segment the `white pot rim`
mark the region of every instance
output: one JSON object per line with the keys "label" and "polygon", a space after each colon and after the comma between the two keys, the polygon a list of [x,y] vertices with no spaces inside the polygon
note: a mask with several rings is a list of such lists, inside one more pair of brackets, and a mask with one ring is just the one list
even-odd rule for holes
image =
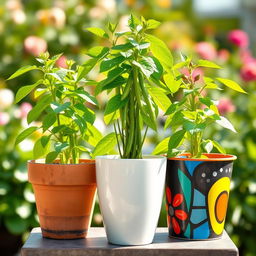
{"label": "white pot rim", "polygon": [[121,159],[119,155],[104,155],[102,156],[96,156],[95,160],[100,159],[102,159],[110,161],[140,161],[142,161],[157,160],[162,159],[168,159],[164,156],[156,155],[143,155],[143,158],[141,159]]}

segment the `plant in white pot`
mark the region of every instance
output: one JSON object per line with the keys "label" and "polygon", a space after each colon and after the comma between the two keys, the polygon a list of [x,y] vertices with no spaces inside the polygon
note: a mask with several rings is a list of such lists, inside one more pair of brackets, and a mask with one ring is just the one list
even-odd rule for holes
{"label": "plant in white pot", "polygon": [[[166,112],[167,117],[165,128],[171,127],[172,135],[159,143],[154,152],[155,154],[168,153],[166,181],[166,203],[169,231],[169,235],[184,239],[215,239],[221,237],[224,227],[228,202],[233,162],[237,156],[226,154],[224,148],[216,141],[212,138],[208,138],[205,132],[209,126],[216,124],[235,132],[234,127],[226,117],[220,115],[217,105],[218,101],[212,99],[207,92],[209,90],[220,90],[219,84],[223,84],[237,92],[246,93],[237,83],[229,79],[210,77],[195,75],[195,70],[199,67],[214,68],[221,68],[217,65],[207,60],[201,60],[194,62],[191,58],[186,57],[182,62],[175,65],[169,72],[175,82],[178,91],[179,87],[183,98],[177,102],[173,102]],[[221,153],[210,153],[214,148]]]}
{"label": "plant in white pot", "polygon": [[81,153],[84,152],[90,154],[90,150],[83,141],[91,143],[93,137],[96,136],[97,131],[93,124],[96,116],[87,103],[93,104],[97,104],[96,99],[87,92],[83,86],[89,82],[83,78],[89,72],[88,65],[80,66],[76,65],[76,69],[71,69],[75,62],[71,61],[67,61],[68,68],[58,68],[55,64],[60,55],[50,58],[48,52],[38,57],[39,65],[27,66],[21,68],[12,75],[9,79],[13,79],[29,71],[34,70],[42,73],[41,78],[34,84],[21,87],[16,94],[16,103],[20,101],[34,90],[34,96],[37,100],[36,104],[28,114],[27,119],[29,127],[22,132],[16,139],[16,145],[34,133],[38,133],[39,137],[34,146],[34,160],[28,162],[28,179],[32,184],[35,195],[38,214],[43,236],[45,237],[59,239],[68,239],[81,238],[86,236],[90,223],[93,210],[96,187],[95,161],[87,159],[80,159]]}
{"label": "plant in white pot", "polygon": [[163,67],[172,65],[172,57],[166,45],[159,39],[151,35],[147,34],[149,30],[157,27],[160,23],[153,20],[138,19],[131,15],[128,24],[129,31],[123,32],[115,32],[116,25],[109,24],[107,32],[98,28],[88,28],[90,32],[110,39],[111,47],[106,49],[107,54],[100,64],[100,72],[105,73],[107,77],[96,86],[96,93],[107,91],[111,96],[105,108],[104,119],[107,124],[113,124],[115,132],[108,135],[96,146],[95,151],[99,155],[103,147],[108,147],[108,143],[116,137],[119,155],[109,155],[96,157],[96,172],[100,207],[109,243],[124,245],[138,245],[147,244],[152,242],[160,213],[165,176],[166,159],[162,156],[142,156],[142,149],[147,132],[148,127],[156,131],[157,127],[156,120],[159,105],[165,112],[170,104],[168,97],[164,94],[164,90],[156,86],[163,74]]}

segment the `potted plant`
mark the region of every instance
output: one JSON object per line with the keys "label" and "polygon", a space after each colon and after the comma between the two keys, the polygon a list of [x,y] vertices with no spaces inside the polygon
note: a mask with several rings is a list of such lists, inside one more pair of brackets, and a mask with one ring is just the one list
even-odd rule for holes
{"label": "potted plant", "polygon": [[[220,115],[217,106],[218,102],[212,99],[206,94],[207,90],[220,89],[218,83],[223,84],[232,89],[242,93],[246,92],[235,82],[228,79],[220,78],[200,77],[200,75],[195,75],[195,71],[198,67],[217,68],[221,68],[214,63],[206,60],[200,60],[196,63],[186,56],[183,61],[173,66],[168,74],[173,80],[177,90],[181,89],[181,100],[172,103],[166,112],[167,117],[165,127],[170,127],[172,131],[172,135],[159,143],[154,152],[156,154],[168,152],[166,183],[166,195],[169,235],[172,236],[185,239],[213,239],[221,237],[224,226],[228,201],[231,177],[233,162],[236,158],[236,156],[226,154],[224,148],[216,141],[211,138],[205,138],[204,134],[208,127],[216,123],[221,126],[230,130],[236,132],[233,126],[227,118]],[[219,153],[210,153],[214,147]]]}
{"label": "potted plant", "polygon": [[[90,224],[94,202],[96,187],[96,183],[95,164],[94,160],[81,159],[80,156],[83,151],[90,154],[90,150],[86,145],[82,145],[83,140],[90,142],[90,138],[94,136],[95,132],[93,125],[95,118],[95,114],[86,103],[97,104],[96,99],[87,92],[82,85],[87,84],[88,81],[83,78],[89,72],[88,65],[81,66],[77,66],[75,70],[72,69],[74,61],[67,61],[67,69],[56,67],[55,63],[61,55],[50,58],[48,52],[37,58],[39,65],[27,66],[21,68],[12,75],[9,79],[15,78],[31,70],[36,70],[43,73],[41,77],[35,84],[21,87],[17,92],[15,101],[17,103],[35,89],[34,96],[37,100],[37,103],[27,115],[27,120],[29,127],[19,134],[16,139],[16,144],[20,143],[26,138],[34,133],[38,133],[39,139],[35,142],[33,150],[34,156],[34,160],[28,162],[28,179],[32,184],[35,195],[38,215],[43,236],[45,237],[59,239],[72,239],[85,237]],[[36,120],[42,120],[42,122],[36,122]],[[40,160],[43,156],[46,160]]]}
{"label": "potted plant", "polygon": [[[103,48],[107,54],[100,64],[100,72],[106,74],[106,78],[97,84],[96,93],[106,92],[111,95],[104,112],[104,119],[107,124],[113,124],[115,132],[108,135],[94,148],[97,153],[96,162],[96,172],[99,201],[108,240],[110,243],[122,245],[138,245],[147,244],[152,242],[160,213],[165,177],[166,158],[162,156],[142,156],[142,147],[149,127],[156,131],[156,120],[159,105],[165,112],[171,103],[162,88],[156,86],[163,73],[163,67],[172,65],[172,57],[166,45],[160,39],[148,34],[149,30],[157,27],[160,23],[154,20],[139,19],[131,15],[128,22],[129,31],[116,32],[116,25],[109,24],[107,32],[99,28],[88,28],[90,32],[110,40],[111,46]],[[117,142],[119,155],[103,155],[102,151],[115,137]]]}

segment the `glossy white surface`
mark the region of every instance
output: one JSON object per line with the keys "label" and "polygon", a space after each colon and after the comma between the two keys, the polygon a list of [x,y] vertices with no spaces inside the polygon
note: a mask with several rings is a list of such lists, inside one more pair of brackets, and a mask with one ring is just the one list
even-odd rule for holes
{"label": "glossy white surface", "polygon": [[152,243],[159,216],[162,202],[164,188],[166,168],[166,158],[159,156],[146,157],[143,159],[121,159],[117,156],[101,156],[96,158],[96,169],[97,183],[100,207],[102,213],[108,240],[110,243],[122,245],[140,245]]}

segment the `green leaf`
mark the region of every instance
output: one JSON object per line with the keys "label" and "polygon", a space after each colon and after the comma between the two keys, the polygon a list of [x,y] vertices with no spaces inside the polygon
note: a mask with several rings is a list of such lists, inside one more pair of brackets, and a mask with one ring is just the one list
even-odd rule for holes
{"label": "green leaf", "polygon": [[[142,119],[146,125],[155,131],[157,131],[157,127],[156,120],[153,120],[147,115],[143,113],[145,112],[148,113],[148,111],[144,111],[144,112],[141,112]],[[148,108],[146,107],[148,106],[144,106],[144,109]]]}
{"label": "green leaf", "polygon": [[166,111],[164,115],[169,115],[174,113],[179,106],[179,102],[175,102],[171,104]]}
{"label": "green leaf", "polygon": [[116,137],[115,133],[110,133],[101,139],[96,146],[92,153],[92,157],[94,158],[96,157],[94,156],[105,155],[112,151],[114,147],[117,143],[116,141]]}
{"label": "green leaf", "polygon": [[15,143],[15,145],[19,144],[19,143],[29,136],[39,128],[37,127],[33,126],[31,127],[30,127],[21,132],[17,137]]}
{"label": "green leaf", "polygon": [[34,70],[38,70],[40,69],[36,66],[34,65],[32,66],[28,65],[30,66],[26,66],[22,67],[19,69],[6,80],[10,80],[15,78],[29,71]]}
{"label": "green leaf", "polygon": [[79,81],[85,77],[93,68],[96,64],[97,63],[97,59],[95,58],[91,59],[90,59],[85,62],[82,66],[79,66],[77,74],[77,78],[76,81]]}
{"label": "green leaf", "polygon": [[206,60],[200,60],[199,59],[198,64],[197,66],[202,67],[206,67],[210,68],[221,69],[221,67],[213,62]]}
{"label": "green leaf", "polygon": [[156,37],[152,35],[147,35],[147,38],[150,43],[150,48],[155,58],[156,57],[165,67],[170,68],[171,68],[173,64],[173,59],[172,55],[170,51],[164,42]]}
{"label": "green leaf", "polygon": [[146,26],[147,24],[147,29],[154,29],[160,26],[161,23],[160,22],[153,19],[149,19],[148,21],[147,19]]}
{"label": "green leaf", "polygon": [[79,149],[79,151],[83,152],[90,153],[90,150],[83,146],[76,146],[75,148]]}
{"label": "green leaf", "polygon": [[134,47],[129,41],[128,43],[116,45],[113,47],[112,46],[112,50],[115,50],[126,51],[133,48]]}
{"label": "green leaf", "polygon": [[184,130],[180,130],[176,132],[172,134],[172,135],[169,140],[168,147],[168,156],[169,158],[171,154],[172,156],[173,150],[174,149],[176,149],[182,142],[184,138],[186,131]]}
{"label": "green leaf", "polygon": [[167,153],[168,151],[168,145],[170,138],[171,137],[168,137],[163,140],[157,145],[152,153],[153,155],[157,155]]}
{"label": "green leaf", "polygon": [[98,105],[98,102],[96,98],[95,97],[91,95],[86,91],[82,88],[78,88],[80,89],[75,90],[75,94],[76,93],[82,98],[88,102],[94,105]]}
{"label": "green leaf", "polygon": [[13,216],[6,216],[5,219],[5,224],[7,228],[10,233],[18,235],[19,234],[23,234],[26,230],[27,232],[28,225],[27,221],[21,218],[16,215],[15,216],[11,215]]}
{"label": "green leaf", "polygon": [[109,38],[108,34],[102,29],[101,28],[93,27],[88,27],[90,28],[86,28],[86,30],[92,33],[97,36],[104,38]]}
{"label": "green leaf", "polygon": [[205,149],[207,153],[210,153],[211,152],[213,148],[213,144],[211,140],[207,140],[203,142],[202,145],[204,149]]}
{"label": "green leaf", "polygon": [[159,108],[161,108],[165,113],[169,107],[171,103],[170,99],[169,99],[161,88],[155,87],[149,87],[148,90],[149,93]]}
{"label": "green leaf", "polygon": [[97,59],[101,58],[106,55],[109,51],[109,49],[110,48],[101,46],[98,46],[94,47],[88,50],[90,51],[87,52],[87,56],[88,55],[93,58],[97,58]]}
{"label": "green leaf", "polygon": [[80,103],[76,103],[74,107],[79,110],[83,112],[83,117],[85,120],[86,121],[92,124],[93,124],[96,118],[95,114],[91,109],[87,108],[84,104]]}
{"label": "green leaf", "polygon": [[168,73],[164,75],[163,78],[166,85],[171,92],[172,94],[177,92],[179,89],[181,85],[181,82],[180,81],[175,79],[173,75],[170,73]]}
{"label": "green leaf", "polygon": [[51,103],[53,104],[51,105],[54,112],[55,113],[57,114],[65,110],[70,107],[71,103],[72,102],[65,102],[64,104],[60,104],[56,102],[53,102],[55,103]]}
{"label": "green leaf", "polygon": [[178,63],[173,66],[173,70],[180,69],[188,65],[190,60],[186,60],[182,62],[180,62]]}
{"label": "green leaf", "polygon": [[107,115],[104,115],[104,120],[105,124],[109,125],[111,123],[115,120],[119,118],[120,117],[120,113],[119,111],[115,111]]}
{"label": "green leaf", "polygon": [[51,151],[53,152],[48,153],[45,160],[46,163],[53,163],[56,158],[58,157],[59,153],[55,151]]}
{"label": "green leaf", "polygon": [[87,130],[85,135],[89,137],[85,140],[92,146],[95,147],[97,144],[102,138],[103,137],[101,133],[95,126],[88,124]]}
{"label": "green leaf", "polygon": [[25,97],[34,89],[40,84],[42,83],[42,80],[40,80],[35,83],[34,84],[21,87],[17,92],[15,98],[15,104],[17,103]]}
{"label": "green leaf", "polygon": [[112,82],[111,82],[107,84],[106,84],[102,87],[102,91],[105,90],[107,90],[115,88],[122,85],[123,84],[127,82],[127,80],[121,76],[116,77]]}
{"label": "green leaf", "polygon": [[236,91],[243,93],[248,93],[246,92],[234,81],[228,79],[220,78],[216,78],[217,80],[225,85],[230,88]]}
{"label": "green leaf", "polygon": [[155,73],[159,73],[159,75],[162,70],[158,70],[158,69],[153,58],[149,57],[144,57],[138,62],[134,60],[132,63],[137,66],[139,67],[142,72],[146,77],[150,77],[151,75]]}
{"label": "green leaf", "polygon": [[217,123],[221,126],[230,130],[236,133],[236,130],[235,129],[228,119],[222,116],[220,116],[220,120],[216,120],[216,124]]}
{"label": "green leaf", "polygon": [[100,84],[101,87],[111,83],[113,81],[119,76],[125,72],[126,72],[126,69],[122,68],[123,67],[120,67],[116,68],[108,72],[108,74],[107,78],[103,80]]}
{"label": "green leaf", "polygon": [[202,131],[206,128],[206,124],[205,123],[197,124],[186,120],[183,125],[183,126],[187,132],[188,131],[190,134],[194,134]]}
{"label": "green leaf", "polygon": [[59,81],[62,82],[66,82],[65,79],[66,76],[69,70],[65,69],[60,69],[55,72],[51,73],[47,73],[47,75],[49,75],[53,77]]}
{"label": "green leaf", "polygon": [[56,114],[54,113],[50,113],[48,114],[44,117],[42,125],[43,127],[43,131],[45,131],[51,127],[56,121],[57,117],[56,119]]}
{"label": "green leaf", "polygon": [[51,135],[47,136],[42,136],[41,141],[42,146],[45,147],[48,143],[51,137]]}
{"label": "green leaf", "polygon": [[33,149],[33,153],[34,159],[38,159],[42,157],[46,154],[49,149],[49,145],[47,142],[47,144],[43,146],[42,143],[42,138],[44,137],[40,138],[35,142]]}
{"label": "green leaf", "polygon": [[224,154],[226,154],[226,150],[217,142],[216,141],[212,141],[213,146],[221,153]]}
{"label": "green leaf", "polygon": [[51,102],[51,95],[46,95],[41,98],[33,109],[29,112],[27,116],[27,121],[29,125],[32,121],[33,121],[37,119],[44,110],[47,106],[48,107]]}
{"label": "green leaf", "polygon": [[65,142],[61,143],[62,142],[57,142],[56,144],[55,142],[54,148],[57,153],[60,153],[69,147],[69,143]]}
{"label": "green leaf", "polygon": [[104,116],[116,111],[117,110],[123,107],[127,102],[127,100],[126,99],[122,101],[121,100],[121,96],[122,95],[118,94],[114,96],[113,96],[108,102],[105,108]]}
{"label": "green leaf", "polygon": [[105,60],[101,62],[100,68],[100,72],[104,72],[107,71],[120,64],[125,61],[125,57],[121,56],[119,56],[111,59],[109,59]]}
{"label": "green leaf", "polygon": [[34,92],[34,98],[36,98],[36,99],[48,91],[47,89],[37,88]]}
{"label": "green leaf", "polygon": [[137,27],[140,23],[140,21],[135,15],[131,14],[128,21],[128,24],[132,31],[133,30],[137,28]]}

